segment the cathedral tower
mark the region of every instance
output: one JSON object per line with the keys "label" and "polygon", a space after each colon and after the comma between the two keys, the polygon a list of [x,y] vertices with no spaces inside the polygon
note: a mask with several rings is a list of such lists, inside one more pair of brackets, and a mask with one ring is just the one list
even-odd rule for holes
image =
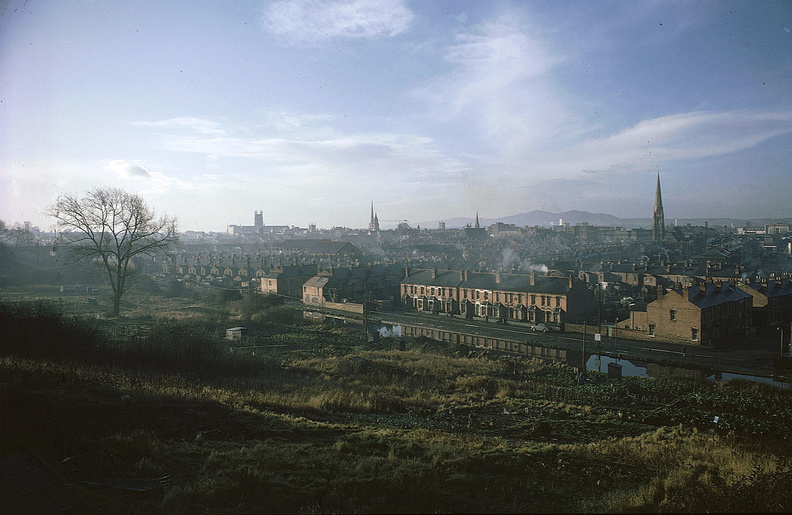
{"label": "cathedral tower", "polygon": [[653,216],[652,235],[652,240],[656,242],[660,242],[664,239],[665,233],[664,215],[662,201],[659,173],[657,174],[656,191]]}

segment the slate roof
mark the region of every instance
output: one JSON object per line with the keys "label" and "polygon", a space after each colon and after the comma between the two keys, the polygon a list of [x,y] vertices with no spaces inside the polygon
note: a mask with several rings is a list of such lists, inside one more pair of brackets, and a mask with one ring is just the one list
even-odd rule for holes
{"label": "slate roof", "polygon": [[456,287],[460,285],[461,281],[461,275],[460,271],[452,270],[438,270],[436,278],[432,278],[432,270],[411,270],[409,276],[402,279],[401,284],[409,284],[429,286],[452,287]]}
{"label": "slate roof", "polygon": [[306,281],[303,286],[310,287],[324,288],[330,281],[333,277],[323,276],[314,276]]}
{"label": "slate roof", "polygon": [[788,279],[784,279],[779,281],[758,282],[750,283],[746,286],[764,295],[769,298],[773,298],[792,295],[792,282]]}
{"label": "slate roof", "polygon": [[447,287],[454,287],[497,291],[557,294],[566,294],[569,290],[569,277],[561,277],[535,276],[535,284],[531,285],[531,274],[500,274],[500,282],[497,282],[496,273],[468,272],[468,280],[462,280],[462,273],[457,270],[437,270],[435,278],[432,278],[432,270],[416,270],[410,272],[409,277],[405,277],[400,283],[404,284]]}
{"label": "slate roof", "polygon": [[306,240],[286,240],[279,246],[285,249],[308,252],[316,254],[359,254],[362,252],[355,246],[348,242],[340,241],[304,239]]}
{"label": "slate roof", "polygon": [[[746,292],[727,283],[715,284],[717,283],[712,283],[699,287],[691,287],[687,289],[687,300],[701,309],[705,309],[717,305],[747,299],[751,299],[751,295]],[[675,290],[679,295],[684,295],[684,290]],[[704,288],[703,293],[701,288]]]}

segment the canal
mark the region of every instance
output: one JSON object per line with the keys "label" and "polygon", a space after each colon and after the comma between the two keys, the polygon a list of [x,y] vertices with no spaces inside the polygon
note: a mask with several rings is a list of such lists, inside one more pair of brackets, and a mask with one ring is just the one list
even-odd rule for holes
{"label": "canal", "polygon": [[[740,379],[769,384],[788,389],[792,381],[786,377],[773,377],[772,372],[767,374],[748,373],[735,367],[730,369],[729,364],[738,362],[722,358],[713,362],[718,366],[698,366],[679,363],[669,359],[654,359],[643,356],[633,356],[623,349],[606,350],[589,342],[590,347],[578,345],[573,336],[561,335],[548,338],[530,334],[530,339],[505,338],[479,328],[471,332],[455,330],[447,327],[434,327],[423,324],[392,323],[368,320],[368,332],[378,338],[401,339],[423,337],[452,344],[534,359],[580,367],[584,364],[587,371],[606,373],[614,376],[630,376],[652,378],[693,378],[723,382]],[[306,317],[316,321],[333,318],[339,323],[362,326],[363,321],[339,316],[328,316],[315,312],[306,312]]]}

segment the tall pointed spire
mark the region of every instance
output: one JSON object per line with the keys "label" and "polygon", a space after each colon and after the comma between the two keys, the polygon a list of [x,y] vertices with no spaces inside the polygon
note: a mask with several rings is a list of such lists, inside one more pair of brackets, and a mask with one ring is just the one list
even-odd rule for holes
{"label": "tall pointed spire", "polygon": [[478,211],[477,213],[476,211],[475,227],[476,229],[480,228],[479,217]]}
{"label": "tall pointed spire", "polygon": [[371,216],[369,226],[369,232],[373,233],[374,232],[379,232],[380,230],[378,217],[375,213],[373,205],[373,200],[371,203]]}
{"label": "tall pointed spire", "polygon": [[664,239],[665,226],[664,221],[664,215],[662,201],[659,171],[657,175],[656,191],[653,216],[652,235],[653,241],[659,242]]}

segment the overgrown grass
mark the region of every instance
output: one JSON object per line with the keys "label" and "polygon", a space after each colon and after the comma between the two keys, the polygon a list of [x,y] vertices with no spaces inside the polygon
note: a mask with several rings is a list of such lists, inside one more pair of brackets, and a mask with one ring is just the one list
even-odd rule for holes
{"label": "overgrown grass", "polygon": [[[496,356],[421,339],[409,341],[406,351],[394,351],[389,342],[367,343],[355,332],[303,326],[255,325],[259,346],[253,351],[233,351],[221,339],[214,321],[153,320],[146,339],[112,339],[92,324],[59,316],[43,306],[0,308],[5,335],[0,364],[1,443],[4,452],[26,448],[42,456],[83,500],[78,511],[129,512],[483,512],[788,511],[790,504],[792,396],[787,390],[742,382],[720,383],[626,378],[617,382],[597,373],[589,384],[577,385],[575,372],[563,366]],[[102,489],[80,482],[106,478],[148,478],[170,475],[168,490],[144,494]]]}

